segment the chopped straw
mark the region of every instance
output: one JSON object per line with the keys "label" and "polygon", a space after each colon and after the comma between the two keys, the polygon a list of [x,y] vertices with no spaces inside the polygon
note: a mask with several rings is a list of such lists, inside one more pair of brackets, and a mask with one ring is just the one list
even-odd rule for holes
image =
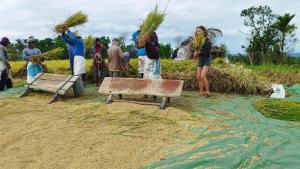
{"label": "chopped straw", "polygon": [[158,11],[159,7],[156,3],[155,9],[150,12],[149,13],[146,18],[143,22],[140,27],[140,32],[139,37],[138,46],[141,47],[145,46],[146,43],[149,39],[152,33],[154,33],[165,19],[166,15],[165,11],[161,12]]}
{"label": "chopped straw", "polygon": [[78,12],[71,16],[66,20],[65,21],[64,23],[59,24],[55,26],[54,31],[58,33],[62,33],[66,31],[69,28],[78,26],[83,24],[87,22],[88,20],[88,16],[81,11]]}

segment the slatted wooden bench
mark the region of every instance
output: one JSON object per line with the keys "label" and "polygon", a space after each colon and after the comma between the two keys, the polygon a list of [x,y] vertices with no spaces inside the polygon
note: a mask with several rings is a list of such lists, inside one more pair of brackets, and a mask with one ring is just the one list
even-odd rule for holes
{"label": "slatted wooden bench", "polygon": [[[161,109],[164,109],[170,101],[170,97],[177,97],[181,96],[183,85],[184,82],[179,80],[149,80],[145,79],[125,78],[114,78],[106,77],[102,83],[100,87],[98,92],[102,94],[109,94],[107,101],[108,105],[109,104],[113,101],[112,96],[116,94],[117,95],[125,94],[130,95],[141,95],[160,96],[163,98],[160,104],[151,103],[143,102],[135,102],[133,103],[144,104],[148,104],[159,105]],[[134,102],[132,101],[126,101],[129,102]]]}
{"label": "slatted wooden bench", "polygon": [[54,94],[53,98],[49,101],[49,104],[54,102],[55,101],[61,96],[65,95],[66,92],[73,86],[76,81],[80,79],[80,77],[78,76],[66,75],[62,75],[43,73],[39,73],[41,74],[36,75],[32,82],[31,82],[26,86],[26,90],[20,95],[20,97],[24,97],[28,95],[30,92],[38,90],[39,91],[44,91],[54,93]]}

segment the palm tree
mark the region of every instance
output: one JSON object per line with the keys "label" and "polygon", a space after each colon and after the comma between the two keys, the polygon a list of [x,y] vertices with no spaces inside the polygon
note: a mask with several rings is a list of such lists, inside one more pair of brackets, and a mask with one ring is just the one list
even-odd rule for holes
{"label": "palm tree", "polygon": [[210,39],[212,43],[215,43],[216,39],[216,38],[224,36],[223,35],[223,34],[221,30],[216,28],[208,28],[207,30],[209,39]]}
{"label": "palm tree", "polygon": [[282,53],[284,53],[284,48],[286,45],[286,39],[288,35],[293,33],[297,28],[295,25],[296,24],[290,24],[291,20],[295,17],[294,13],[293,15],[291,15],[288,13],[287,13],[282,16],[278,16],[277,19],[277,20],[274,25],[275,29],[277,29],[280,33],[279,43],[280,47]]}

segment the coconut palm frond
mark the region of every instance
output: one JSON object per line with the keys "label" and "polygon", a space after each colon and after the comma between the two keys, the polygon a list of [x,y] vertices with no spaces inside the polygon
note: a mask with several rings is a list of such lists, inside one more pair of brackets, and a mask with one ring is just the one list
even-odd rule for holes
{"label": "coconut palm frond", "polygon": [[221,37],[223,36],[223,32],[219,29],[215,28],[209,28],[207,29],[208,33],[208,37],[210,38],[211,42],[213,42],[213,44],[216,40],[216,38]]}

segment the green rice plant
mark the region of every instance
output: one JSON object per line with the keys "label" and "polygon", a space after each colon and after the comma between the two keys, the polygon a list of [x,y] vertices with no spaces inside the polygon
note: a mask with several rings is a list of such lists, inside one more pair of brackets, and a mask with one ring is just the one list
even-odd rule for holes
{"label": "green rice plant", "polygon": [[262,99],[264,100],[259,100],[254,103],[254,106],[256,110],[260,112],[265,116],[271,118],[283,120],[292,121],[300,121],[300,103],[281,99]]}
{"label": "green rice plant", "polygon": [[154,10],[150,11],[147,16],[146,18],[140,26],[140,31],[138,43],[138,46],[141,47],[145,46],[146,42],[148,41],[152,33],[154,33],[162,23],[165,19],[166,15],[165,11],[161,12],[159,11],[159,7],[156,3]]}
{"label": "green rice plant", "polygon": [[88,20],[88,15],[85,14],[81,11],[80,11],[76,13],[67,18],[63,23],[59,24],[54,27],[54,31],[58,33],[62,33],[66,31],[68,29],[72,27],[77,27],[75,26],[81,25],[87,22]]}

